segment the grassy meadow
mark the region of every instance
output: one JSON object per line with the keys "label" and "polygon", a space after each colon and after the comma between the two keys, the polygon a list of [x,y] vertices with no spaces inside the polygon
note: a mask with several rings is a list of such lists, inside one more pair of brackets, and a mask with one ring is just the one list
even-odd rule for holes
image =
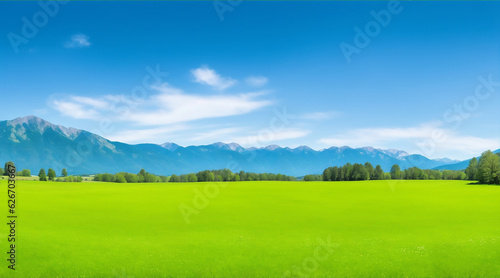
{"label": "grassy meadow", "polygon": [[[18,181],[16,202],[18,218],[16,271],[9,270],[5,259],[0,269],[0,277],[320,277],[500,277],[500,186],[471,185],[464,181],[383,181],[356,182],[264,182],[136,184],[92,183],[64,183],[29,181]],[[7,252],[7,225],[0,225],[2,253]],[[192,209],[188,224],[179,209],[179,204]],[[7,204],[7,180],[0,183],[5,192],[0,195],[0,202]],[[201,202],[197,192],[209,192],[208,202]],[[4,220],[7,214],[7,206],[3,205]]]}

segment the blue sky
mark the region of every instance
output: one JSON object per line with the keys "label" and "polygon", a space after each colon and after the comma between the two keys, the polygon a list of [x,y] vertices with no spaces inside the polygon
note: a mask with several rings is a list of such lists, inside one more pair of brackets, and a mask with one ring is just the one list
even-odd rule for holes
{"label": "blue sky", "polygon": [[78,2],[62,3],[53,1],[45,6],[35,2],[0,2],[1,44],[0,90],[3,102],[0,119],[5,120],[28,115],[36,115],[54,123],[89,130],[112,140],[130,143],[153,143],[174,142],[183,146],[235,141],[243,145],[260,147],[272,144],[291,147],[307,145],[315,149],[337,146],[394,148],[422,154],[432,158],[445,157],[465,159],[486,149],[499,149],[500,142],[500,2],[260,2],[201,1],[197,2]]}

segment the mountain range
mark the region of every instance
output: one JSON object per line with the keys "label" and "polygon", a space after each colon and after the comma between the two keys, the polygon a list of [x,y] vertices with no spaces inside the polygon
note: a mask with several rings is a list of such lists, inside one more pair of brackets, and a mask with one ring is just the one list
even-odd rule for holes
{"label": "mountain range", "polygon": [[217,143],[206,145],[182,147],[174,143],[154,144],[138,144],[134,145],[110,141],[100,136],[83,130],[56,125],[35,116],[29,116],[0,122],[0,161],[14,161],[19,169],[30,169],[34,175],[42,168],[53,168],[59,173],[65,167],[70,174],[116,173],[122,171],[137,173],[142,167],[152,173],[164,175],[189,173],[209,169],[220,169],[227,168],[233,171],[270,172],[298,176],[315,173],[321,173],[325,167],[342,165],[346,163],[363,163],[368,162],[381,165],[384,171],[389,171],[393,164],[398,164],[403,169],[414,166],[427,169],[436,168],[445,169],[458,168],[463,169],[463,162],[449,159],[429,159],[419,154],[409,154],[401,150],[386,150],[369,147],[358,148],[342,147],[332,147],[320,150],[314,150],[307,146],[290,148],[271,145],[261,148],[245,148],[235,143]]}

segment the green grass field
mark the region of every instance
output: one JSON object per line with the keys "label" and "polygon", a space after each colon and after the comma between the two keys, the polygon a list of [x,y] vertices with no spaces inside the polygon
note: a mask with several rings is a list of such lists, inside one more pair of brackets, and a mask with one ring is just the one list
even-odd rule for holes
{"label": "green grass field", "polygon": [[[213,183],[168,184],[60,183],[28,181],[18,181],[17,196],[18,223],[16,272],[7,268],[8,263],[4,258],[0,271],[1,277],[288,277],[500,277],[500,186],[469,185],[464,181],[377,181],[355,182],[247,182],[225,183],[218,193],[212,191],[208,204],[199,204],[188,225],[179,209],[180,203],[193,207],[194,188],[203,192],[206,186],[219,186]],[[7,220],[7,181],[1,181],[2,215]],[[7,259],[7,226],[3,224],[0,231],[2,235],[0,250]]]}

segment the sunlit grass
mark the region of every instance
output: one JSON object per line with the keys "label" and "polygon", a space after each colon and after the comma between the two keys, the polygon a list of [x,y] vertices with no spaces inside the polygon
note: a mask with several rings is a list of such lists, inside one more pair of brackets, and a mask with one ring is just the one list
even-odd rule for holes
{"label": "sunlit grass", "polygon": [[[355,182],[237,182],[216,185],[219,191],[187,224],[179,210],[179,205],[193,206],[194,188],[203,192],[208,183],[171,184],[60,183],[31,181],[18,181],[17,196],[18,215],[17,266],[16,272],[7,269],[7,260],[0,268],[0,277],[272,277],[284,276],[334,277],[500,277],[500,186],[469,185],[464,181],[377,181]],[[7,225],[1,225],[1,252],[7,252]],[[315,259],[315,249],[327,247],[332,251],[324,256],[324,260]],[[6,181],[0,181],[5,192],[1,194],[0,200],[4,205],[4,220],[7,214]],[[324,241],[332,243],[325,247]]]}

